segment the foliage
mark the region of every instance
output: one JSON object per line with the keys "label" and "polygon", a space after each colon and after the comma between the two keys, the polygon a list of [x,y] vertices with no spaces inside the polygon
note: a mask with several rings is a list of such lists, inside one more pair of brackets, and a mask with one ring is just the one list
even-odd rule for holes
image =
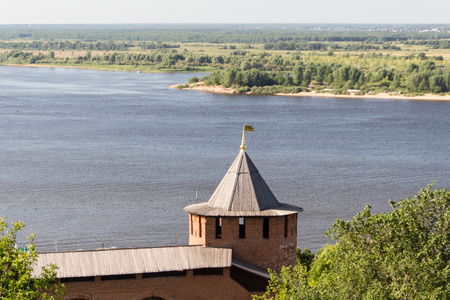
{"label": "foliage", "polygon": [[338,242],[334,245],[326,245],[313,261],[309,273],[304,265],[291,269],[285,267],[280,274],[272,273],[268,291],[264,296],[256,299],[309,299],[450,299],[450,193],[447,189],[431,190],[432,184],[413,198],[407,198],[395,203],[391,201],[392,212],[372,214],[369,206],[349,221],[337,220],[327,233]]}
{"label": "foliage", "polygon": [[311,264],[315,257],[314,253],[312,253],[309,249],[305,248],[304,248],[302,253],[302,250],[299,248],[297,248],[297,263],[304,265],[307,269],[309,272],[311,265]]}
{"label": "foliage", "polygon": [[[331,90],[336,94],[348,94],[348,89],[361,90],[363,94],[369,91],[373,92],[432,93],[446,93],[450,91],[450,63],[420,55],[413,57],[395,57],[374,55],[359,57],[342,55],[312,54],[303,55],[299,54],[292,55],[290,59],[274,54],[263,54],[257,56],[247,56],[237,59],[224,56],[224,63],[233,66],[211,73],[205,80],[205,85],[222,85],[226,87],[248,87],[260,94],[267,94],[281,92],[293,93],[310,88],[320,91],[325,88]],[[274,86],[297,87],[301,88],[282,91]]]}
{"label": "foliage", "polygon": [[199,82],[199,81],[198,77],[194,76],[194,77],[189,79],[188,83],[190,84]]}
{"label": "foliage", "polygon": [[34,235],[28,237],[29,242],[26,248],[16,249],[16,238],[17,234],[24,226],[23,222],[13,223],[11,227],[5,223],[4,218],[0,218],[0,230],[2,233],[0,240],[0,298],[5,300],[12,299],[59,299],[63,293],[63,286],[54,284],[56,276],[56,266],[52,265],[43,268],[40,277],[34,276],[32,266],[37,260],[37,252],[33,243]]}
{"label": "foliage", "polygon": [[254,295],[252,299],[256,300],[271,299],[282,300],[287,299],[291,300],[302,299],[319,299],[317,294],[314,290],[309,288],[307,284],[307,267],[300,263],[293,267],[283,267],[279,274],[269,269],[270,276],[269,285],[267,286],[267,290],[265,294],[261,296]]}

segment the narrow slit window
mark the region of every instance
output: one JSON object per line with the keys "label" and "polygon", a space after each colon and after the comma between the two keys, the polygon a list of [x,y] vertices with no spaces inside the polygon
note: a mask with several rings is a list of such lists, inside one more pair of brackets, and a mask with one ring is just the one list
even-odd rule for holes
{"label": "narrow slit window", "polygon": [[263,217],[263,237],[264,239],[268,239],[269,237],[269,218],[267,217]]}
{"label": "narrow slit window", "polygon": [[285,219],[284,222],[285,220],[284,225],[284,237],[287,237],[288,235],[288,216],[285,216],[284,219]]}
{"label": "narrow slit window", "polygon": [[[295,218],[295,224],[299,224],[297,223],[298,219],[298,215],[296,215]],[[294,229],[295,235],[297,234],[297,227],[296,225]]]}
{"label": "narrow slit window", "polygon": [[199,227],[199,237],[202,237],[202,223],[201,225],[202,221],[201,223],[202,219],[202,218],[203,217],[199,216],[199,223],[198,221]]}
{"label": "narrow slit window", "polygon": [[216,218],[216,239],[221,239],[222,233],[222,218]]}
{"label": "narrow slit window", "polygon": [[243,239],[244,237],[245,239],[245,218],[239,218],[239,238]]}

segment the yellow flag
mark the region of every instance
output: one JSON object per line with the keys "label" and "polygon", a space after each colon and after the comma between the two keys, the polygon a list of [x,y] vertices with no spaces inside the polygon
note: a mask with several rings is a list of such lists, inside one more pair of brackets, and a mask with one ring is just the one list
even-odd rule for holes
{"label": "yellow flag", "polygon": [[247,131],[254,131],[254,130],[253,126],[248,126],[246,124],[244,130]]}

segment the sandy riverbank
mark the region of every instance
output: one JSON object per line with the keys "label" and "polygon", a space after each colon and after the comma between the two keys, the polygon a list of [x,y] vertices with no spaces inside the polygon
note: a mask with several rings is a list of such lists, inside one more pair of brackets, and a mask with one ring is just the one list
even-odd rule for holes
{"label": "sandy riverbank", "polygon": [[[395,95],[388,93],[381,93],[369,95],[356,95],[352,94],[348,95],[337,95],[326,93],[318,93],[314,92],[302,92],[293,94],[279,93],[273,94],[277,96],[302,97],[317,97],[340,98],[346,98],[383,99],[408,100],[416,100],[439,101],[450,101],[450,95],[448,94],[443,96],[430,94],[425,94],[421,96],[414,96]],[[225,88],[221,86],[203,86],[198,83],[194,84],[190,84],[190,88],[180,88],[186,90],[191,90],[207,92],[225,94],[235,94],[237,93],[234,89],[230,88]],[[173,85],[169,87],[176,89],[180,85]],[[252,92],[246,92],[245,94],[252,94]]]}

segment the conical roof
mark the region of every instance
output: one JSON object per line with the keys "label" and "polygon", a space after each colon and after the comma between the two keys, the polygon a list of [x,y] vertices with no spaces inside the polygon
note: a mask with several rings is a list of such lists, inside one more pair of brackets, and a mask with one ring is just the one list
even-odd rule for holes
{"label": "conical roof", "polygon": [[208,206],[220,208],[229,211],[260,211],[280,206],[280,204],[274,195],[245,151],[241,150],[211,197],[208,202]]}
{"label": "conical roof", "polygon": [[291,214],[302,210],[301,208],[280,203],[276,198],[264,180],[246,152],[242,149],[230,167],[208,202],[190,205],[184,208],[185,211],[199,215],[214,216],[260,216],[283,215]]}

